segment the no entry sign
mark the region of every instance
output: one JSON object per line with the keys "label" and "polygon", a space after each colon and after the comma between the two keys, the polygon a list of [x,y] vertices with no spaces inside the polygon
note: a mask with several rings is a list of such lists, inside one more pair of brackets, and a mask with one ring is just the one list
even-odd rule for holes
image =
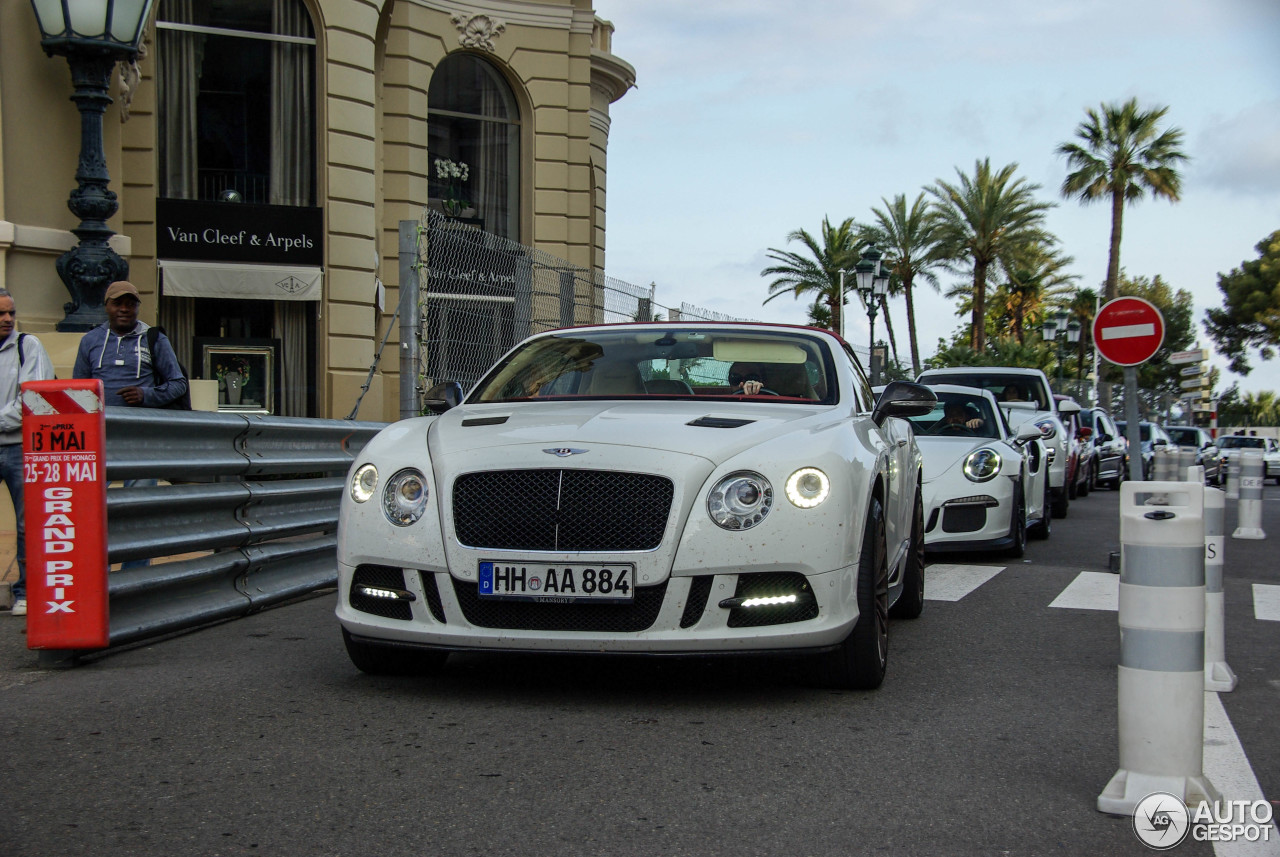
{"label": "no entry sign", "polygon": [[1165,331],[1164,320],[1159,310],[1148,301],[1135,297],[1119,297],[1101,307],[1095,317],[1092,330],[1095,345],[1102,357],[1114,364],[1122,366],[1133,366],[1146,362],[1157,352],[1163,342]]}
{"label": "no entry sign", "polygon": [[30,381],[22,385],[25,530],[29,597],[27,643],[29,649],[62,650],[101,648],[109,644],[107,557],[105,422],[101,380]]}

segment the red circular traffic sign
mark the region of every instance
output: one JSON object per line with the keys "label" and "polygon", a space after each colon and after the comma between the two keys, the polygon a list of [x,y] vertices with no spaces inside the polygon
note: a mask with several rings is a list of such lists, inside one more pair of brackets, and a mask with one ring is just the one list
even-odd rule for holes
{"label": "red circular traffic sign", "polygon": [[1158,308],[1144,299],[1135,297],[1119,297],[1101,307],[1095,317],[1092,328],[1095,345],[1102,357],[1114,364],[1122,366],[1134,366],[1145,362],[1153,356],[1163,343],[1165,328],[1163,317]]}

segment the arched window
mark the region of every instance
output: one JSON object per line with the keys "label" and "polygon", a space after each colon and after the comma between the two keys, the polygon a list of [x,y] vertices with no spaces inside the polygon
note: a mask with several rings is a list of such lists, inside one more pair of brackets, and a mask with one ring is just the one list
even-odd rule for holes
{"label": "arched window", "polygon": [[514,94],[498,70],[483,58],[469,53],[455,53],[445,58],[433,73],[428,93],[430,196],[447,214],[476,221],[485,231],[519,241],[519,201],[520,117]]}
{"label": "arched window", "polygon": [[315,205],[315,37],[310,17],[301,0],[161,0],[157,13],[157,109],[161,197],[194,200],[218,200],[235,193],[242,201],[286,205]]}

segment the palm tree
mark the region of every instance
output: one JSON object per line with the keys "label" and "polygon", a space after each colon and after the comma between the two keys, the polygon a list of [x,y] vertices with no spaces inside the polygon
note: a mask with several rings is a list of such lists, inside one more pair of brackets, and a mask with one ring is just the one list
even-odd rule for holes
{"label": "palm tree", "polygon": [[985,302],[988,268],[1003,257],[1011,257],[1017,248],[1033,243],[1052,243],[1053,239],[1043,228],[1045,213],[1054,204],[1035,200],[1034,192],[1041,186],[1013,177],[1018,165],[1014,162],[993,173],[989,159],[975,162],[975,172],[971,178],[958,170],[959,184],[951,184],[940,179],[925,190],[933,197],[937,223],[935,256],[954,267],[972,265],[971,344],[975,351],[983,351],[986,343]]}
{"label": "palm tree", "polygon": [[846,219],[837,227],[832,227],[828,219],[824,217],[820,242],[802,228],[787,235],[788,242],[797,241],[804,245],[809,255],[769,248],[767,255],[778,264],[767,267],[761,272],[762,276],[774,275],[775,279],[768,286],[770,294],[762,303],[767,303],[788,293],[797,299],[809,294],[826,302],[830,310],[830,328],[839,331],[843,297],[840,284],[842,270],[851,270],[858,259],[856,233],[856,227],[852,218]]}
{"label": "palm tree", "polygon": [[1073,282],[1079,277],[1066,271],[1075,259],[1063,255],[1048,245],[1036,243],[1019,248],[1003,264],[1006,282],[1002,289],[1002,296],[1005,300],[1010,333],[1021,343],[1025,343],[1026,328],[1042,317],[1045,305],[1060,302],[1070,294]]}
{"label": "palm tree", "polygon": [[1087,110],[1088,119],[1077,127],[1075,136],[1080,141],[1060,144],[1056,152],[1066,157],[1070,171],[1063,183],[1060,193],[1067,198],[1077,197],[1084,204],[1110,196],[1112,212],[1109,261],[1104,296],[1105,303],[1118,295],[1123,210],[1126,203],[1141,199],[1147,191],[1176,203],[1180,198],[1181,178],[1176,166],[1189,159],[1181,150],[1183,132],[1176,128],[1161,131],[1159,124],[1169,110],[1166,106],[1141,111],[1135,98],[1121,104],[1102,104],[1099,111]]}
{"label": "palm tree", "polygon": [[917,278],[921,278],[937,290],[938,280],[932,269],[939,263],[934,254],[936,245],[935,220],[925,195],[922,191],[908,209],[905,195],[899,194],[890,201],[882,197],[884,208],[872,208],[875,224],[865,230],[863,237],[878,244],[886,252],[881,265],[888,265],[891,273],[890,286],[898,285],[905,299],[913,376],[918,376],[921,369],[913,296],[913,289]]}

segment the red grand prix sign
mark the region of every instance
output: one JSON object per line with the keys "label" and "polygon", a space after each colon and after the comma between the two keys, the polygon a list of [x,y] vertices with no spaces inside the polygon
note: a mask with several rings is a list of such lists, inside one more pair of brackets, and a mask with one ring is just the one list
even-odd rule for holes
{"label": "red grand prix sign", "polygon": [[1095,317],[1092,330],[1095,345],[1102,357],[1114,364],[1122,366],[1133,366],[1148,361],[1157,351],[1163,342],[1165,331],[1164,321],[1159,309],[1144,299],[1133,297],[1118,297],[1101,307]]}
{"label": "red grand prix sign", "polygon": [[25,531],[29,606],[27,636],[28,649],[70,650],[106,647],[109,642],[105,457],[105,421],[102,382],[98,380],[31,381],[22,385]]}

